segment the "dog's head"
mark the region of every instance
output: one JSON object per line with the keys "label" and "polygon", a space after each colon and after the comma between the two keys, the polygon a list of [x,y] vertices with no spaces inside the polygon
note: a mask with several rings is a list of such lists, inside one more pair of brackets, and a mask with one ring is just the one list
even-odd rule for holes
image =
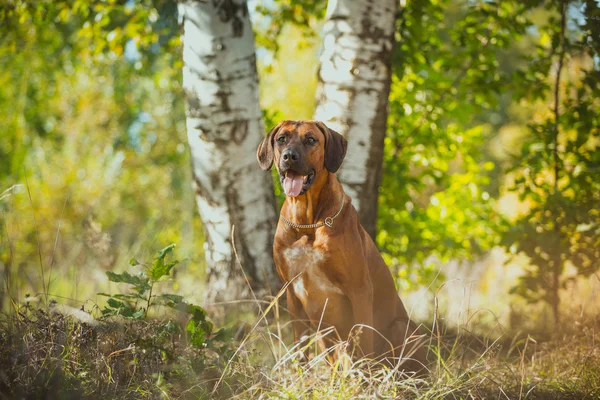
{"label": "dog's head", "polygon": [[347,142],[345,138],[338,133],[328,128],[324,123],[316,121],[288,121],[282,122],[273,128],[258,147],[257,156],[259,164],[263,170],[269,170],[274,163],[279,173],[280,181],[287,196],[295,197],[307,192],[317,177],[325,170],[334,173],[339,169],[346,154]]}

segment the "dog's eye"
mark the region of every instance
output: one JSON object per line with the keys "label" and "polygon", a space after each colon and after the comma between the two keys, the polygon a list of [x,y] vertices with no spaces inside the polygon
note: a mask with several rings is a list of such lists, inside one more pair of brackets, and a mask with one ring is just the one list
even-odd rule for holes
{"label": "dog's eye", "polygon": [[307,140],[307,143],[310,145],[312,145],[318,142],[317,141],[315,138],[311,137],[310,136]]}
{"label": "dog's eye", "polygon": [[277,138],[277,143],[280,144],[284,144],[286,140],[286,137],[284,136],[279,136],[281,137]]}

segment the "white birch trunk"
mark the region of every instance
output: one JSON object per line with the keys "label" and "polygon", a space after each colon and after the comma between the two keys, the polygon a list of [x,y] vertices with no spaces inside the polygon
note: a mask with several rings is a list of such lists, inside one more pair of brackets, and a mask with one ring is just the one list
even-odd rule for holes
{"label": "white birch trunk", "polygon": [[342,134],[348,141],[348,152],[338,176],[358,211],[361,223],[373,238],[376,230],[378,189],[381,179],[384,141],[388,114],[388,101],[391,79],[391,55],[393,46],[398,0],[329,0],[323,36],[324,40],[322,53],[320,58],[319,81],[315,119],[323,121],[331,128]]}
{"label": "white birch trunk", "polygon": [[245,0],[209,1],[188,1],[179,4],[179,12],[183,27],[183,85],[187,102],[187,129],[192,161],[197,201],[206,236],[205,249],[207,265],[207,291],[204,298],[206,302],[223,301],[248,296],[250,292],[235,257],[231,240],[231,229],[235,225],[235,245],[243,267],[255,290],[269,287],[276,291],[280,285],[275,273],[272,256],[272,244],[277,218],[271,175],[263,172],[256,163],[256,149],[265,134],[259,102],[258,77],[256,67],[254,37]]}

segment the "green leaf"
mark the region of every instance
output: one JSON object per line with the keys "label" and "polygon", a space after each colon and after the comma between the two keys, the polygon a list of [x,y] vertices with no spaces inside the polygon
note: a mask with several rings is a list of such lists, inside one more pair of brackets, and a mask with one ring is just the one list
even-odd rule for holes
{"label": "green leaf", "polygon": [[109,298],[107,301],[108,307],[103,310],[102,313],[105,316],[111,316],[120,315],[126,318],[130,318],[139,319],[144,313],[144,309],[137,310],[124,303],[113,298]]}
{"label": "green leaf", "polygon": [[110,307],[118,309],[126,307],[124,303],[116,300],[112,297],[107,300],[107,303]]}
{"label": "green leaf", "polygon": [[175,244],[171,244],[160,251],[154,263],[148,272],[151,280],[153,281],[157,281],[161,278],[168,275],[173,267],[178,264],[178,260],[166,263],[165,262],[165,258],[168,254],[172,252],[175,247]]}
{"label": "green leaf", "polygon": [[159,251],[157,259],[164,259],[169,253],[173,251],[173,250],[176,246],[177,245],[173,243]]}
{"label": "green leaf", "polygon": [[120,274],[108,271],[106,273],[109,281],[119,283],[126,283],[134,286],[136,291],[142,295],[146,290],[150,289],[149,280],[148,278],[142,275],[138,276],[134,276],[130,274],[126,271]]}
{"label": "green leaf", "polygon": [[189,340],[192,345],[199,348],[202,348],[206,346],[207,333],[205,330],[203,325],[192,319],[187,323],[186,330],[188,333]]}
{"label": "green leaf", "polygon": [[186,329],[190,342],[193,346],[201,348],[206,346],[206,341],[210,335],[213,329],[213,324],[208,320],[206,311],[201,307],[193,304],[181,303],[178,308],[191,314],[191,318],[186,327]]}
{"label": "green leaf", "polygon": [[132,308],[126,304],[120,301],[111,298],[107,300],[108,307],[101,311],[104,316],[116,315],[120,315],[126,318],[130,318],[136,310]]}

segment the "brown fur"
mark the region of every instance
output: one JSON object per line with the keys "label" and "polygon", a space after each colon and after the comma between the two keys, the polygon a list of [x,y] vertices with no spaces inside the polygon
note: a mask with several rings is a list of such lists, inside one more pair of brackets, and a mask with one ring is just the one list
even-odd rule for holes
{"label": "brown fur", "polygon": [[[358,215],[335,175],[345,155],[347,142],[341,135],[317,121],[283,121],[272,130],[258,147],[257,156],[261,167],[267,171],[274,162],[279,172],[286,168],[281,162],[281,153],[289,147],[298,151],[300,158],[294,170],[304,176],[315,170],[315,179],[307,192],[296,197],[287,197],[281,210],[283,216],[297,224],[311,224],[320,222],[338,212],[343,197],[345,206],[331,228],[326,226],[314,229],[291,228],[280,219],[274,241],[274,258],[278,273],[284,283],[293,280],[287,289],[287,302],[293,321],[294,338],[296,342],[312,327],[335,327],[335,334],[328,335],[322,348],[340,339],[347,340],[350,334],[357,334],[357,323],[376,329],[362,328],[358,337],[359,351],[364,355],[397,363],[395,357],[410,355],[413,360],[405,361],[400,368],[412,371],[422,370],[425,363],[425,352],[422,346],[414,343],[404,346],[406,339],[416,334],[416,328],[410,319],[397,293],[392,276],[374,243],[358,221]],[[312,137],[317,143],[307,143],[308,137]],[[277,140],[285,135],[284,144]]]}

